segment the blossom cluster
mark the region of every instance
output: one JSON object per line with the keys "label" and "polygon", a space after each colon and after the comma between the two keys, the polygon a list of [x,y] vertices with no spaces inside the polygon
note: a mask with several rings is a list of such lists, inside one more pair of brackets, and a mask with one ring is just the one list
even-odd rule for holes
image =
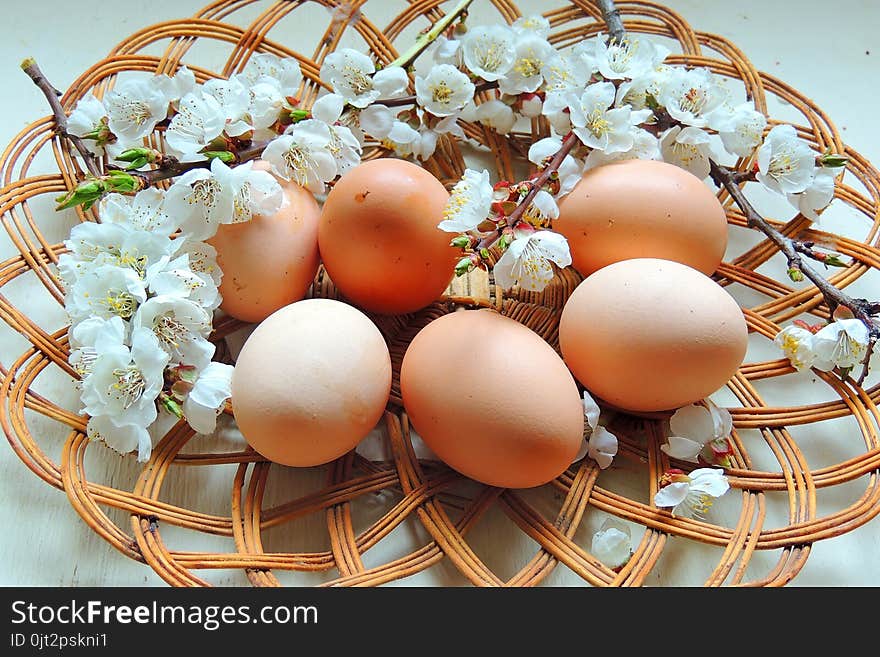
{"label": "blossom cluster", "polygon": [[[521,183],[500,182],[493,185],[486,171],[467,170],[453,191],[441,229],[480,237],[476,240],[455,240],[469,256],[459,264],[458,274],[485,264],[478,249],[497,245],[504,253],[494,267],[497,284],[541,291],[552,279],[555,265],[563,268],[572,262],[565,239],[550,230],[559,213],[557,201],[571,190],[584,171],[612,161],[627,159],[656,159],[678,165],[704,180],[710,173],[710,160],[719,161],[719,155],[746,159],[754,164],[753,178],[769,190],[783,195],[806,216],[815,220],[833,198],[834,180],[846,160],[829,154],[819,157],[791,125],[775,125],[767,132],[767,118],[750,102],[737,102],[721,77],[704,68],[688,68],[664,63],[669,51],[645,37],[627,36],[622,42],[610,42],[601,34],[562,52],[548,42],[549,22],[539,15],[519,20],[512,25],[470,28],[460,39],[443,41],[434,55],[439,63],[418,89],[420,102],[430,113],[438,110],[437,98],[448,99],[446,114],[455,107],[467,120],[474,120],[505,134],[522,118],[545,117],[552,129],[551,136],[532,145],[528,156],[539,172]],[[563,139],[571,134],[578,139],[574,145],[535,195],[532,190],[541,172],[563,147]],[[497,85],[496,97],[476,106],[470,97],[474,80]],[[485,236],[494,228],[498,239],[487,242]],[[523,211],[516,206],[528,199],[529,207]]]}
{"label": "blossom cluster", "polygon": [[278,211],[284,199],[280,185],[268,172],[253,169],[251,163],[232,169],[216,158],[209,169],[199,169],[184,174],[165,192],[151,187],[129,197],[111,193],[99,203],[101,223],[85,222],[73,227],[57,266],[66,287],[65,307],[70,318],[70,363],[79,375],[83,411],[89,415],[87,434],[124,454],[137,449],[139,461],[148,459],[153,442],[149,430],[163,410],[185,418],[199,433],[210,433],[230,393],[231,366],[212,361],[216,346],[208,339],[212,329],[212,314],[222,301],[218,292],[221,276],[214,248],[204,241],[215,234],[221,223],[248,221],[253,214]]}
{"label": "blossom cluster", "polygon": [[838,319],[824,326],[810,326],[802,322],[797,322],[782,329],[775,337],[774,341],[779,346],[795,368],[801,370],[813,367],[822,371],[830,372],[836,368],[847,372],[863,363],[868,354],[870,342],[870,331],[864,322],[858,319]]}

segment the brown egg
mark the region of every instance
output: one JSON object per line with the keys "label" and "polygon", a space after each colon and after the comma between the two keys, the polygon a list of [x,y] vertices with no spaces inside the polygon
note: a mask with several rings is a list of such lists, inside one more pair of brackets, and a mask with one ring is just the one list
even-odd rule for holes
{"label": "brown egg", "polygon": [[246,341],[237,360],[232,379],[232,404],[235,419],[247,442],[266,459],[289,466],[312,466],[329,462],[351,450],[375,427],[386,406],[391,387],[391,360],[384,338],[369,318],[356,308],[335,300],[309,299],[292,304],[277,311],[260,323]]}
{"label": "brown egg", "polygon": [[555,351],[537,334],[515,321],[490,310],[467,310],[448,314],[430,323],[416,335],[405,354],[401,370],[401,388],[404,405],[415,429],[429,447],[448,465],[469,477],[493,486],[519,488],[541,485],[557,477],[571,464],[583,442],[584,410],[576,383]]}
{"label": "brown egg", "polygon": [[566,363],[577,379],[592,393],[619,408],[634,411],[658,411],[678,408],[702,399],[719,389],[733,376],[745,357],[747,346],[747,326],[738,303],[713,280],[692,268],[675,262],[657,259],[633,259],[612,264],[594,273],[579,284],[564,307],[559,326],[560,348]]}
{"label": "brown egg", "polygon": [[250,221],[233,224],[223,224],[209,241],[217,251],[217,259],[223,275],[219,290],[222,297],[221,310],[236,318],[248,322],[259,322],[278,309],[303,298],[315,277],[319,264],[317,237],[320,208],[311,192],[293,183],[280,181],[287,201],[286,205],[273,215],[255,215]]}
{"label": "brown egg", "polygon": [[453,275],[456,252],[450,245],[451,235],[437,228],[449,195],[442,184],[424,168],[403,160],[384,158],[364,162],[346,172],[333,187],[323,206],[318,235],[321,257],[330,277],[344,296],[358,306],[377,313],[394,314],[417,311],[435,300],[444,292]]}
{"label": "brown egg", "polygon": [[728,237],[728,229],[725,211],[710,188],[692,174],[677,166],[660,161],[628,160],[609,164],[587,171],[572,191],[561,200],[559,217],[552,226],[569,241],[574,268],[585,277],[609,264],[627,259],[648,257],[672,260],[688,265],[708,275],[716,270],[724,255]]}

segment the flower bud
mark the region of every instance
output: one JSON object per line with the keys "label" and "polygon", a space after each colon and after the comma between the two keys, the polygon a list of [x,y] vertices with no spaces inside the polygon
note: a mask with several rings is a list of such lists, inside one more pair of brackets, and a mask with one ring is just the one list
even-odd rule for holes
{"label": "flower bud", "polygon": [[459,260],[455,268],[455,276],[461,276],[465,275],[474,269],[475,266],[471,257],[468,256]]}
{"label": "flower bud", "polygon": [[836,168],[845,167],[849,161],[849,157],[845,155],[833,153],[830,150],[818,158],[818,163],[820,167],[827,168]]}
{"label": "flower bud", "polygon": [[787,270],[787,274],[790,280],[794,282],[802,282],[804,279],[804,274],[798,267],[792,267]]}
{"label": "flower bud", "polygon": [[203,153],[209,160],[214,159],[219,159],[225,163],[231,163],[235,161],[235,154],[229,151],[223,150],[221,151],[207,151]]}
{"label": "flower bud", "polygon": [[464,249],[471,246],[471,238],[466,235],[459,235],[452,240],[450,244],[452,247]]}

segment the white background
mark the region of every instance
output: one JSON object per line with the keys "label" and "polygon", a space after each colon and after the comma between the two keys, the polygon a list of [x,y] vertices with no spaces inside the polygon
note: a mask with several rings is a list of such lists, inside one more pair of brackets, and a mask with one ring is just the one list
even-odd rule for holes
{"label": "white background", "polygon": [[[845,140],[874,162],[880,161],[877,127],[880,4],[867,0],[767,2],[763,0],[717,1],[675,0],[666,3],[697,29],[728,37],[752,58],[757,67],[783,79],[815,100],[839,125]],[[186,16],[202,6],[200,0],[163,0],[147,3],[108,2],[104,0],[50,1],[16,3],[4,13],[4,37],[0,42],[0,72],[4,85],[4,101],[0,106],[0,140],[4,145],[29,122],[48,113],[42,96],[17,67],[22,58],[33,55],[56,86],[64,90],[80,72],[105,55],[121,37],[152,23]],[[150,569],[118,554],[91,531],[69,505],[65,495],[33,476],[5,444],[0,449],[0,585],[161,585]],[[815,545],[808,563],[793,584],[843,586],[880,585],[880,519],[853,532]],[[500,514],[489,514],[472,540],[479,554],[501,573],[512,571],[533,553],[534,545],[516,541],[520,533]],[[719,552],[672,541],[648,584],[699,584],[717,560]],[[163,499],[227,515],[228,488],[211,488],[206,480],[181,476],[166,483]],[[267,538],[267,548],[286,550],[324,549],[325,521],[319,517]],[[843,422],[815,435],[805,431],[803,448],[813,463],[834,462],[838,454],[834,440],[857,442],[850,425]],[[132,459],[122,463],[96,453],[92,461],[105,482],[128,481],[138,471]],[[376,562],[402,553],[421,533],[413,527],[401,529],[373,550]],[[230,543],[218,543],[169,528],[163,535],[177,549],[230,549]],[[452,567],[440,566],[403,584],[461,584]],[[865,485],[857,482],[844,493],[825,500],[820,493],[820,513],[852,502]],[[21,352],[22,343],[3,326],[0,345],[4,365]],[[289,482],[319,484],[323,474],[311,472],[279,474],[277,487]],[[214,583],[241,584],[245,579],[237,572],[205,573]],[[561,566],[547,582],[558,584],[579,583]],[[523,11],[556,7],[557,2],[520,1]],[[295,44],[296,30],[308,30],[310,26],[288,24],[289,44]],[[0,256],[4,259],[14,252],[2,234]],[[588,528],[600,525],[602,517],[590,518],[581,539],[589,541]],[[287,582],[312,583],[326,578],[294,578],[285,574]],[[373,1],[396,12],[404,3]],[[802,380],[804,396],[812,394],[809,379]],[[879,297],[877,284],[861,293]],[[129,527],[123,514],[115,514],[122,527]],[[787,393],[800,400],[800,388]],[[290,491],[279,491],[279,499],[286,498]]]}

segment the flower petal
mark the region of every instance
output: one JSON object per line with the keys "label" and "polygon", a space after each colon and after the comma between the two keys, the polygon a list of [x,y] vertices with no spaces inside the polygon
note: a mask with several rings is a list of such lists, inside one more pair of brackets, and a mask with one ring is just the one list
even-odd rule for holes
{"label": "flower petal", "polygon": [[677,410],[670,419],[670,428],[672,433],[677,436],[685,437],[702,445],[715,437],[713,418],[709,410],[701,405],[692,404]]}
{"label": "flower petal", "polygon": [[685,482],[676,482],[668,485],[660,489],[654,496],[654,504],[659,507],[664,508],[671,507],[675,507],[686,499],[691,486]]}
{"label": "flower petal", "polygon": [[660,446],[661,450],[672,458],[698,463],[697,455],[701,452],[703,445],[690,439],[673,435],[667,438],[667,443]]}

